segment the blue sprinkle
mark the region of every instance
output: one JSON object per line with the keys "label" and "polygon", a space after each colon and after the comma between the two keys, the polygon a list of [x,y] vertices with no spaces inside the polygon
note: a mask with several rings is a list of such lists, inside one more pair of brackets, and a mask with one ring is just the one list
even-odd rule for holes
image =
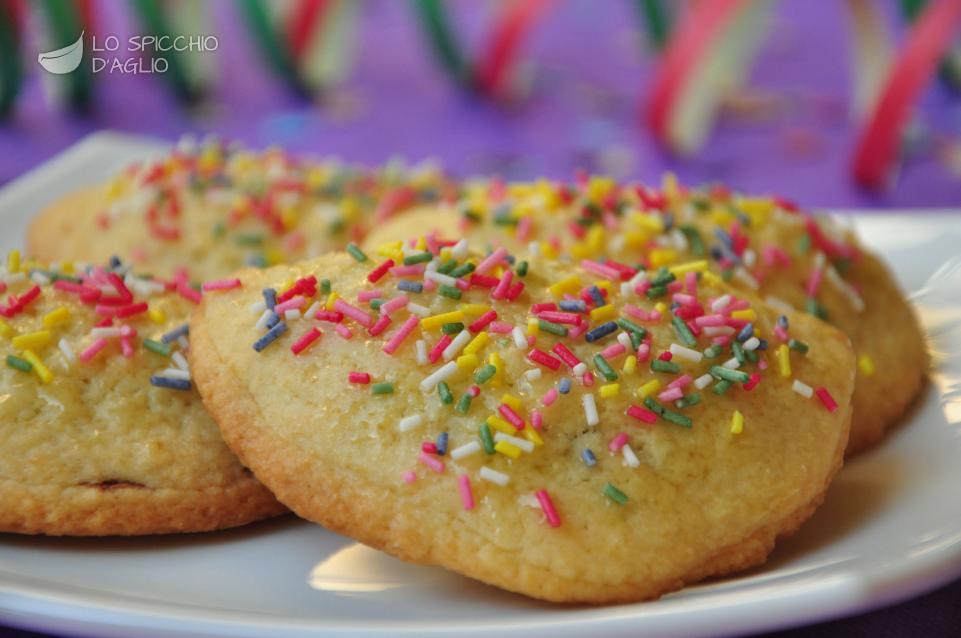
{"label": "blue sprinkle", "polygon": [[397,288],[402,291],[416,293],[421,293],[423,290],[423,282],[418,282],[405,280],[401,280],[398,284]]}
{"label": "blue sprinkle", "polygon": [[122,262],[118,256],[114,255],[110,257],[109,264],[109,269],[117,269],[122,266]]}
{"label": "blue sprinkle", "polygon": [[284,322],[280,322],[272,328],[255,342],[253,345],[254,351],[261,352],[287,330],[287,324]]}
{"label": "blue sprinkle", "polygon": [[725,248],[730,249],[733,247],[733,240],[727,232],[721,228],[715,228],[714,233],[716,237],[720,240]]}
{"label": "blue sprinkle", "polygon": [[267,288],[262,291],[266,307],[266,308],[271,310],[275,307],[277,294],[275,289],[271,288]]}
{"label": "blue sprinkle", "polygon": [[584,449],[581,453],[581,457],[586,466],[590,467],[594,467],[597,462],[596,457],[593,452],[589,449]]}
{"label": "blue sprinkle", "polygon": [[762,350],[760,351],[767,350],[768,348],[768,341],[765,339],[760,339],[759,337],[759,344],[756,350]]}
{"label": "blue sprinkle", "polygon": [[742,343],[746,341],[752,337],[754,333],[753,324],[748,323],[740,331],[737,336],[737,340]]}
{"label": "blue sprinkle", "polygon": [[172,378],[156,375],[150,376],[150,383],[155,386],[164,388],[180,390],[191,390],[191,382],[188,380]]}
{"label": "blue sprinkle", "polygon": [[607,303],[602,294],[600,290],[597,286],[591,286],[588,291],[596,307],[601,307],[606,305]]}
{"label": "blue sprinkle", "polygon": [[436,442],[437,454],[441,456],[446,455],[448,447],[448,442],[449,436],[447,431],[440,433]]}
{"label": "blue sprinkle", "polygon": [[564,377],[559,381],[558,391],[562,394],[568,394],[572,386],[572,382],[571,382],[570,378]]}
{"label": "blue sprinkle", "polygon": [[178,327],[173,329],[162,336],[161,341],[166,344],[174,341],[181,337],[189,334],[189,325],[185,323]]}
{"label": "blue sprinkle", "polygon": [[784,315],[780,315],[777,320],[777,325],[787,330],[789,326],[788,318]]}
{"label": "blue sprinkle", "polygon": [[567,312],[577,312],[582,313],[586,312],[586,303],[582,300],[563,300],[558,303],[560,309]]}
{"label": "blue sprinkle", "polygon": [[270,329],[276,326],[281,320],[279,315],[271,309],[271,315],[265,324],[267,329]]}
{"label": "blue sprinkle", "polygon": [[673,228],[675,220],[674,213],[668,212],[662,216],[665,230],[669,231]]}
{"label": "blue sprinkle", "polygon": [[609,321],[592,329],[585,334],[585,338],[587,342],[593,342],[601,339],[615,332],[618,327],[615,321]]}

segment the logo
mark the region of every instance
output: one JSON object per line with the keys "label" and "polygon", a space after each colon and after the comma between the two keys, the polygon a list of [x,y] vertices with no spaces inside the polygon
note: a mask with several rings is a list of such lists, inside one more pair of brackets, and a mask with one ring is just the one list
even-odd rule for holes
{"label": "logo", "polygon": [[66,74],[71,72],[78,68],[82,60],[83,54],[83,37],[84,33],[82,32],[79,38],[73,43],[65,47],[46,53],[40,53],[38,56],[38,61],[43,68],[47,71],[54,74]]}
{"label": "logo", "polygon": [[[140,74],[163,73],[169,70],[170,56],[214,52],[219,48],[219,41],[216,36],[207,34],[192,35],[132,35],[124,42],[114,35],[109,35],[101,41],[95,36],[91,36],[91,54],[90,69],[91,73],[126,74]],[[48,72],[59,75],[71,73],[79,67],[84,57],[83,32],[75,42],[65,47],[38,55],[38,62]]]}

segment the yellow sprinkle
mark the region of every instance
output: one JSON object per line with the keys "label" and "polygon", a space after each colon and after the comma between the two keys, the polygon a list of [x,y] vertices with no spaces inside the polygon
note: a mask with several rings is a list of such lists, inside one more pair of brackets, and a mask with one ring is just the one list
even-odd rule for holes
{"label": "yellow sprinkle", "polygon": [[611,383],[600,386],[600,396],[603,398],[608,398],[619,395],[620,384],[616,383]]}
{"label": "yellow sprinkle", "polygon": [[538,432],[528,423],[526,423],[522,433],[524,437],[535,444],[535,446],[542,446],[544,442],[542,438]]}
{"label": "yellow sprinkle", "polygon": [[70,309],[64,306],[62,306],[46,314],[43,318],[43,325],[46,327],[52,327],[67,321],[70,317]]}
{"label": "yellow sprinkle", "polygon": [[382,244],[376,248],[376,253],[380,255],[393,258],[393,256],[402,251],[403,242],[399,241]]}
{"label": "yellow sprinkle", "polygon": [[63,262],[61,266],[61,271],[65,274],[73,274],[75,271],[75,264],[71,260],[67,262]]}
{"label": "yellow sprinkle", "polygon": [[548,291],[556,298],[560,298],[565,294],[574,294],[580,289],[580,279],[576,275],[572,275],[561,280],[549,286]]}
{"label": "yellow sprinkle", "polygon": [[489,332],[483,331],[475,336],[463,349],[464,354],[468,355],[475,354],[482,350],[487,345],[490,340]]}
{"label": "yellow sprinkle", "polygon": [[457,358],[456,362],[458,367],[462,369],[472,369],[476,368],[479,363],[479,360],[476,354],[466,354]]}
{"label": "yellow sprinkle", "polygon": [[584,242],[591,251],[596,253],[604,248],[605,228],[601,225],[594,225],[589,229]]}
{"label": "yellow sprinkle", "polygon": [[655,304],[655,310],[663,316],[665,316],[667,311],[667,305],[663,302],[660,301]]}
{"label": "yellow sprinkle", "polygon": [[491,308],[489,305],[476,303],[465,303],[460,306],[460,310],[467,316],[478,317],[489,311]]}
{"label": "yellow sprinkle", "polygon": [[15,333],[14,329],[7,323],[4,319],[0,318],[0,337],[8,338],[12,337]]}
{"label": "yellow sprinkle", "polygon": [[632,373],[636,370],[637,358],[635,355],[630,355],[624,360],[623,371],[626,373]]}
{"label": "yellow sprinkle", "polygon": [[422,234],[418,239],[414,247],[419,251],[424,252],[427,246],[426,238]]}
{"label": "yellow sprinkle", "polygon": [[731,433],[736,435],[742,433],[743,429],[744,419],[743,415],[739,410],[735,410],[732,415],[730,430]]}
{"label": "yellow sprinkle", "polygon": [[165,314],[162,310],[155,308],[149,308],[148,311],[148,316],[150,320],[157,324],[162,324],[166,322],[166,318]]}
{"label": "yellow sprinkle", "polygon": [[422,329],[429,330],[441,327],[447,323],[455,323],[462,322],[464,318],[464,312],[459,310],[449,312],[431,316],[422,319],[420,323]]}
{"label": "yellow sprinkle", "polygon": [[521,451],[519,448],[505,440],[503,440],[496,443],[494,447],[495,451],[505,455],[513,459],[519,458]]}
{"label": "yellow sprinkle", "polygon": [[742,319],[750,321],[756,320],[756,311],[752,308],[746,308],[748,309],[738,310],[731,313],[731,317],[735,319]]}
{"label": "yellow sprinkle", "polygon": [[299,217],[295,208],[291,206],[287,206],[281,210],[280,217],[283,229],[288,231],[293,229],[296,225]]}
{"label": "yellow sprinkle", "polygon": [[669,265],[677,260],[677,253],[674,249],[663,248],[650,250],[649,257],[650,264],[652,268]]}
{"label": "yellow sprinkle", "polygon": [[13,337],[12,344],[16,349],[37,349],[46,346],[51,340],[52,336],[50,332],[46,330],[42,330]]}
{"label": "yellow sprinkle", "polygon": [[501,398],[501,402],[511,407],[514,411],[519,412],[522,408],[522,404],[521,399],[509,393],[505,393]]}
{"label": "yellow sprinkle", "polygon": [[[540,252],[544,257],[548,259],[553,260],[557,259],[558,255],[557,249],[551,243],[543,240],[540,244]],[[555,295],[559,297],[561,295]]]}
{"label": "yellow sprinkle", "polygon": [[442,247],[439,253],[439,257],[442,262],[451,259],[451,248],[446,246]]}
{"label": "yellow sprinkle", "polygon": [[48,383],[52,380],[53,376],[49,369],[45,366],[38,356],[31,349],[26,349],[23,353],[23,358],[29,362],[32,366],[33,371],[35,371],[43,383]]}
{"label": "yellow sprinkle", "polygon": [[527,335],[535,335],[539,334],[539,320],[535,318],[529,318],[527,321]]}
{"label": "yellow sprinkle", "polygon": [[669,267],[669,271],[676,275],[682,275],[688,272],[702,272],[706,270],[708,265],[707,260],[697,260],[699,261],[694,261]]}
{"label": "yellow sprinkle", "polygon": [[614,319],[618,314],[616,309],[613,305],[609,304],[594,309],[590,311],[590,318],[592,322],[605,322]]}
{"label": "yellow sprinkle", "polygon": [[781,344],[778,348],[777,353],[777,357],[779,368],[779,372],[781,376],[787,378],[791,376],[790,353],[787,344]]}
{"label": "yellow sprinkle", "polygon": [[723,286],[725,285],[722,279],[713,272],[708,270],[703,273],[704,282],[713,286]]}
{"label": "yellow sprinkle", "polygon": [[19,272],[20,268],[20,251],[15,249],[9,252],[8,259],[8,264],[7,268],[9,273],[15,273]]}
{"label": "yellow sprinkle", "polygon": [[875,374],[875,365],[870,355],[863,354],[858,357],[858,365],[860,372],[866,376],[871,376]]}
{"label": "yellow sprinkle", "polygon": [[504,369],[504,363],[500,356],[497,352],[492,352],[488,358],[488,363],[494,366],[496,369],[495,375],[487,383],[492,386],[499,386],[503,376],[502,373]]}
{"label": "yellow sprinkle", "polygon": [[642,399],[647,397],[658,391],[661,386],[660,380],[654,379],[639,387],[636,393],[638,397]]}
{"label": "yellow sprinkle", "polygon": [[662,178],[662,191],[667,199],[673,201],[679,197],[679,184],[676,175],[672,172],[665,172]]}
{"label": "yellow sprinkle", "polygon": [[610,295],[614,290],[614,286],[613,282],[606,280],[600,280],[593,283],[597,286],[597,287],[604,290]]}
{"label": "yellow sprinkle", "polygon": [[288,254],[277,248],[266,248],[264,251],[265,260],[268,266],[276,265],[284,262],[288,260]]}
{"label": "yellow sprinkle", "polygon": [[[329,293],[327,300],[325,304],[325,310],[332,311],[334,305],[336,301],[339,297],[338,293],[334,291]],[[423,320],[421,324],[423,327]]]}
{"label": "yellow sprinkle", "polygon": [[486,419],[486,423],[491,427],[506,434],[515,435],[517,431],[516,428],[505,420],[495,415],[491,415]]}

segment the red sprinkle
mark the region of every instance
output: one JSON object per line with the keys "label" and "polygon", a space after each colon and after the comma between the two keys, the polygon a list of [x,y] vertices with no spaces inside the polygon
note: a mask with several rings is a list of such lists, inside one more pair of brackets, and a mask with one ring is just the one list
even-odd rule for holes
{"label": "red sprinkle", "polygon": [[390,317],[387,315],[381,315],[377,321],[370,327],[368,331],[371,336],[378,336],[390,325],[391,321]]}
{"label": "red sprinkle", "polygon": [[547,491],[542,489],[537,491],[535,495],[547,519],[547,521],[550,526],[555,528],[560,526],[561,522],[560,518],[552,501]]}
{"label": "red sprinkle", "polygon": [[291,350],[294,355],[298,355],[307,348],[322,335],[321,331],[315,327],[313,327],[299,339],[291,345]]}
{"label": "red sprinkle", "polygon": [[342,323],[344,316],[341,312],[337,311],[318,310],[315,315],[315,319],[335,323]]}
{"label": "red sprinkle", "polygon": [[627,415],[639,420],[645,423],[652,424],[656,423],[657,419],[657,415],[653,412],[637,405],[630,405],[626,411]]}
{"label": "red sprinkle", "polygon": [[537,348],[532,348],[528,355],[529,360],[549,368],[554,371],[558,370],[561,364],[560,360]]}
{"label": "red sprinkle", "polygon": [[467,327],[472,332],[478,332],[482,330],[491,323],[496,320],[498,316],[496,310],[489,310],[483,314],[476,320]]}
{"label": "red sprinkle", "polygon": [[436,363],[442,355],[444,350],[453,340],[450,335],[445,334],[441,338],[429,352],[428,355],[428,359],[430,363]]}
{"label": "red sprinkle", "polygon": [[663,351],[658,357],[659,360],[664,361],[671,361],[673,357],[673,354],[669,351]]}
{"label": "red sprinkle", "polygon": [[748,382],[742,385],[743,389],[746,391],[750,391],[754,389],[758,385],[761,380],[761,376],[755,372],[751,374]]}
{"label": "red sprinkle", "polygon": [[823,387],[820,387],[815,390],[815,393],[828,411],[833,412],[837,410],[838,405],[827,389]]}
{"label": "red sprinkle", "polygon": [[392,259],[389,259],[378,266],[368,274],[368,281],[372,283],[376,282],[384,276],[390,268],[394,267],[395,263]]}
{"label": "red sprinkle", "polygon": [[369,384],[371,381],[371,374],[364,372],[352,372],[354,371],[348,373],[348,382],[356,384]]}

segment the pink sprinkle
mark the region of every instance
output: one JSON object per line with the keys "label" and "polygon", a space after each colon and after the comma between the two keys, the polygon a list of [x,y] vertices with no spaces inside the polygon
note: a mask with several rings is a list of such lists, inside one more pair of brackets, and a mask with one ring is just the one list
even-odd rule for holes
{"label": "pink sprinkle", "polygon": [[661,401],[671,401],[679,399],[683,396],[683,391],[679,388],[668,388],[658,394],[658,399]]}
{"label": "pink sprinkle", "polygon": [[371,374],[364,372],[357,372],[353,371],[348,373],[348,382],[356,384],[369,384],[371,380]]}
{"label": "pink sprinkle", "polygon": [[560,394],[556,388],[550,388],[544,395],[541,399],[541,403],[546,407],[548,407],[554,403]]}
{"label": "pink sprinkle", "polygon": [[746,391],[752,391],[759,383],[762,377],[757,373],[755,372],[750,374],[749,381],[741,386]]}
{"label": "pink sprinkle", "polygon": [[507,269],[490,295],[493,299],[498,300],[506,298],[508,290],[511,284],[513,276],[513,271]]}
{"label": "pink sprinkle", "polygon": [[684,288],[688,294],[697,297],[697,276],[695,272],[691,271],[685,274],[685,284]]}
{"label": "pink sprinkle", "polygon": [[582,268],[587,271],[607,279],[615,281],[620,280],[620,271],[595,261],[584,259],[581,263]]}
{"label": "pink sprinkle", "polygon": [[422,443],[421,450],[427,454],[436,455],[437,451],[437,447],[435,443],[431,441],[426,441]]}
{"label": "pink sprinkle", "polygon": [[273,311],[278,315],[281,316],[288,310],[301,308],[306,303],[306,299],[301,296],[296,296],[282,303],[276,304]]}
{"label": "pink sprinkle", "polygon": [[576,339],[588,330],[589,326],[587,322],[583,322],[573,327],[568,330],[568,337],[571,339]]}
{"label": "pink sprinkle", "polygon": [[572,325],[579,325],[584,319],[579,315],[574,313],[554,311],[544,311],[537,314],[538,318],[554,323]]}
{"label": "pink sprinkle", "polygon": [[418,460],[436,473],[443,473],[446,465],[438,459],[422,451],[418,457]]}
{"label": "pink sprinkle", "polygon": [[540,315],[542,312],[549,311],[557,311],[558,307],[555,303],[549,302],[538,303],[532,304],[531,308],[531,312],[536,315]]}
{"label": "pink sprinkle", "polygon": [[741,299],[737,300],[733,300],[724,308],[724,312],[729,313],[734,311],[747,309],[750,307],[750,303],[747,300]]}
{"label": "pink sprinkle", "polygon": [[351,329],[341,323],[334,324],[335,331],[343,338],[346,340],[352,339],[353,333]]}
{"label": "pink sprinkle", "polygon": [[416,315],[410,315],[401,326],[388,340],[383,347],[384,352],[392,355],[417,326],[420,320]]}
{"label": "pink sprinkle", "polygon": [[408,470],[403,473],[402,478],[403,481],[408,484],[411,484],[415,482],[417,478],[417,476],[415,472],[411,470]]}
{"label": "pink sprinkle", "polygon": [[473,509],[475,505],[469,478],[467,474],[463,474],[458,477],[458,486],[463,506],[465,510],[469,510]]}
{"label": "pink sprinkle", "polygon": [[494,321],[498,317],[497,312],[493,310],[490,310],[484,313],[468,326],[468,329],[472,332],[478,332],[482,330]]}
{"label": "pink sprinkle", "polygon": [[780,325],[776,325],[773,331],[776,336],[782,341],[786,342],[789,341],[789,336],[787,332],[784,327]]}
{"label": "pink sprinkle", "polygon": [[636,405],[632,405],[626,410],[627,415],[648,424],[654,424],[657,420],[657,415],[651,411]]}
{"label": "pink sprinkle", "polygon": [[369,314],[346,302],[339,297],[334,303],[333,309],[340,312],[345,316],[350,317],[363,326],[369,329],[373,324],[373,320]]}
{"label": "pink sprinkle", "polygon": [[768,364],[766,359],[762,358],[758,361],[757,365],[759,370],[763,371],[767,369],[768,368]]}
{"label": "pink sprinkle", "polygon": [[610,451],[615,453],[621,450],[628,441],[628,435],[625,433],[619,433],[610,441],[608,446]]}
{"label": "pink sprinkle", "polygon": [[294,355],[298,355],[306,349],[322,335],[321,331],[315,327],[313,327],[308,331],[290,347],[291,351]]}
{"label": "pink sprinkle", "polygon": [[472,385],[468,387],[466,393],[473,399],[480,395],[481,391],[478,385]]}
{"label": "pink sprinkle", "polygon": [[684,374],[668,384],[665,388],[684,388],[693,381],[693,377],[689,374]]}
{"label": "pink sprinkle", "polygon": [[389,300],[380,306],[380,312],[383,314],[390,315],[396,310],[400,309],[407,306],[409,302],[409,298],[405,295],[402,295]]}
{"label": "pink sprinkle", "polygon": [[432,279],[428,279],[423,282],[423,290],[427,292],[431,292],[437,289],[438,283]]}
{"label": "pink sprinkle", "polygon": [[568,367],[573,368],[582,362],[562,343],[557,342],[552,348],[552,350]]}
{"label": "pink sprinkle", "polygon": [[107,338],[98,338],[93,343],[80,353],[79,357],[82,362],[88,362],[94,358],[108,343]]}
{"label": "pink sprinkle", "polygon": [[646,362],[650,355],[650,344],[645,342],[641,344],[638,348],[637,353],[637,357],[639,362]]}
{"label": "pink sprinkle", "polygon": [[617,343],[613,343],[605,348],[600,352],[605,359],[613,359],[625,353],[626,349],[624,345],[618,342]]}
{"label": "pink sprinkle", "polygon": [[669,293],[677,293],[681,291],[683,287],[683,283],[680,281],[674,281],[667,285],[666,288]]}
{"label": "pink sprinkle", "polygon": [[200,303],[201,299],[201,293],[197,291],[184,282],[177,283],[176,289],[179,294],[186,299],[194,303]]}
{"label": "pink sprinkle", "polygon": [[831,412],[836,412],[838,405],[827,389],[823,387],[820,387],[815,390],[815,393],[818,397],[826,409]]}
{"label": "pink sprinkle", "polygon": [[694,321],[695,325],[702,327],[716,327],[725,325],[726,319],[722,314],[712,314],[710,315],[705,315],[695,318]]}
{"label": "pink sprinkle", "polygon": [[531,414],[530,418],[532,427],[537,430],[542,430],[543,424],[543,415],[536,409],[531,411]]}
{"label": "pink sprinkle", "polygon": [[453,340],[450,335],[445,334],[441,338],[428,353],[428,359],[430,363],[436,363],[441,357],[445,349]]}
{"label": "pink sprinkle", "polygon": [[814,268],[811,272],[806,285],[806,293],[808,297],[815,297],[822,281],[823,272],[822,268]]}
{"label": "pink sprinkle", "polygon": [[375,299],[382,297],[382,291],[378,289],[372,290],[365,290],[358,292],[357,297],[358,302],[364,303],[369,301]]}
{"label": "pink sprinkle", "polygon": [[548,524],[555,528],[561,525],[561,521],[553,503],[547,491],[542,489],[537,491],[535,495],[540,504],[541,508],[547,519]]}
{"label": "pink sprinkle", "polygon": [[643,279],[635,285],[634,290],[636,294],[643,296],[651,286],[651,282],[647,279]]}
{"label": "pink sprinkle", "polygon": [[686,306],[692,306],[697,304],[697,300],[694,296],[682,293],[675,293],[672,298],[673,301],[681,305]]}
{"label": "pink sprinkle", "polygon": [[712,338],[712,344],[723,346],[728,345],[731,341],[731,336],[727,334],[721,335]]}
{"label": "pink sprinkle", "polygon": [[521,243],[526,243],[529,237],[532,226],[533,218],[530,216],[523,216],[517,224],[515,235],[516,240]]}
{"label": "pink sprinkle", "polygon": [[209,291],[223,291],[238,288],[242,286],[240,279],[236,278],[224,279],[206,282],[202,284],[202,290],[206,292]]}
{"label": "pink sprinkle", "polygon": [[389,325],[392,321],[390,317],[386,315],[381,315],[373,325],[367,330],[371,336],[379,336]]}
{"label": "pink sprinkle", "polygon": [[586,387],[593,387],[595,382],[595,378],[592,372],[588,371],[583,375],[582,380],[582,384]]}
{"label": "pink sprinkle", "polygon": [[498,408],[498,412],[512,425],[518,430],[522,430],[525,425],[523,420],[508,404],[501,404]]}
{"label": "pink sprinkle", "polygon": [[474,272],[479,275],[484,275],[490,271],[508,256],[508,252],[505,248],[501,247],[494,251],[477,265]]}
{"label": "pink sprinkle", "polygon": [[649,312],[635,306],[628,304],[623,306],[623,311],[630,316],[643,322],[648,322],[660,320],[660,314],[655,309]]}
{"label": "pink sprinkle", "polygon": [[120,340],[121,348],[122,355],[127,358],[132,357],[134,353],[134,347],[133,349],[132,338],[129,336],[122,336]]}
{"label": "pink sprinkle", "polygon": [[396,277],[413,276],[418,276],[423,274],[424,270],[424,266],[420,264],[409,265],[395,266],[390,269],[390,274]]}
{"label": "pink sprinkle", "polygon": [[507,334],[512,332],[513,327],[510,323],[500,322],[495,321],[490,324],[488,329],[490,333],[501,334]]}
{"label": "pink sprinkle", "polygon": [[537,348],[533,348],[528,353],[528,358],[532,361],[550,369],[550,370],[555,371],[560,367],[561,361],[547,353]]}
{"label": "pink sprinkle", "polygon": [[318,310],[315,315],[315,319],[335,323],[341,323],[344,317],[343,313],[324,310]]}

